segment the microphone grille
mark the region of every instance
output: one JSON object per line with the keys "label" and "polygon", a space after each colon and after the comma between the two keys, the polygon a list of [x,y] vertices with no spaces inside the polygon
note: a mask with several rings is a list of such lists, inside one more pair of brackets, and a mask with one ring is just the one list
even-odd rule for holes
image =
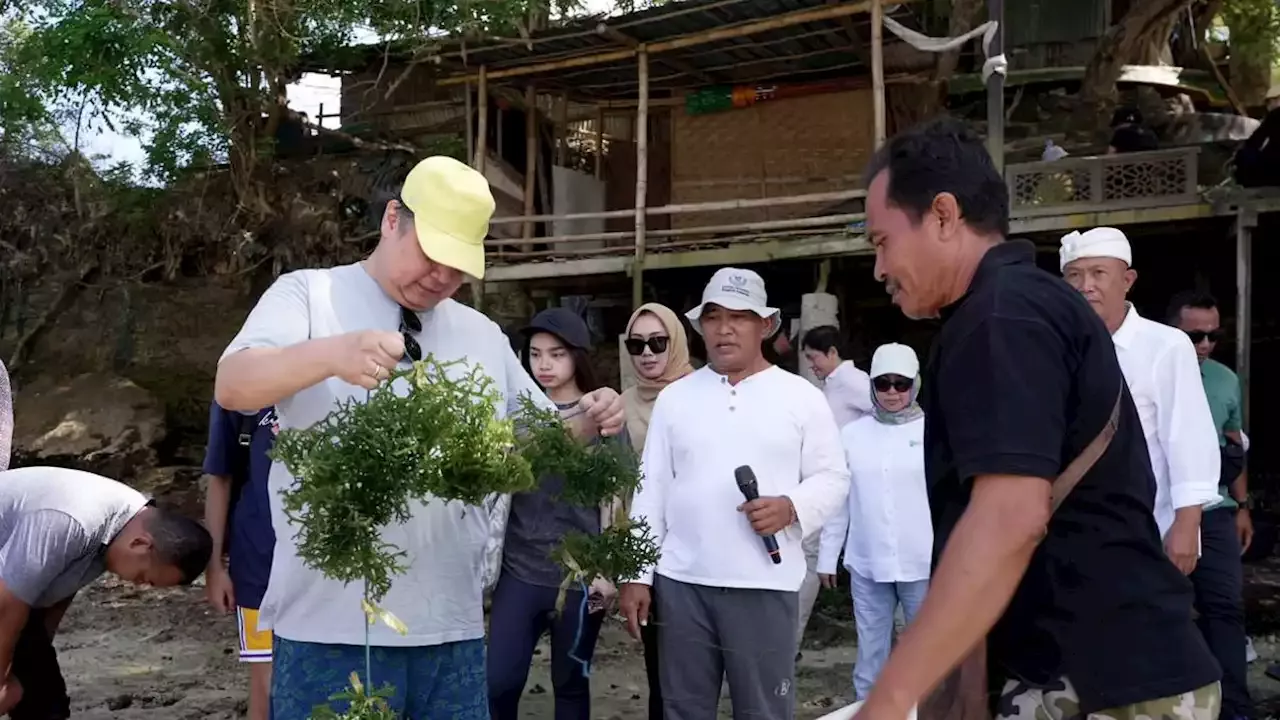
{"label": "microphone grille", "polygon": [[744,465],[735,469],[734,473],[736,482],[740,487],[752,484],[756,481],[754,474],[750,466]]}

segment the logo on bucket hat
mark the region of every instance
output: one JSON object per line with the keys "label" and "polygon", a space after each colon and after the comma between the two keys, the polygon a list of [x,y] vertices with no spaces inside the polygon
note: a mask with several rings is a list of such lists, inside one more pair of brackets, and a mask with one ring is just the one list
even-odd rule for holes
{"label": "logo on bucket hat", "polygon": [[413,214],[419,245],[426,256],[433,261],[458,270],[477,279],[484,276],[484,240],[489,231],[489,222],[495,210],[495,202],[487,180],[480,172],[452,158],[445,156],[431,156],[419,162],[406,177],[400,196],[401,203]]}

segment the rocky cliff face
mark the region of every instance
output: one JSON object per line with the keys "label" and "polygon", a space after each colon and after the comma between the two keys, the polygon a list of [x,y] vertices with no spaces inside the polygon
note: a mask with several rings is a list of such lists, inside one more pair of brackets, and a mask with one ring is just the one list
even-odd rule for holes
{"label": "rocky cliff face", "polygon": [[[199,482],[216,361],[253,304],[248,290],[240,283],[220,278],[203,278],[163,284],[126,283],[86,292],[42,334],[12,378],[14,407],[13,464],[73,467],[116,478],[199,513]],[[8,356],[26,318],[38,315],[56,290],[57,278],[31,292],[0,333],[0,346]]]}

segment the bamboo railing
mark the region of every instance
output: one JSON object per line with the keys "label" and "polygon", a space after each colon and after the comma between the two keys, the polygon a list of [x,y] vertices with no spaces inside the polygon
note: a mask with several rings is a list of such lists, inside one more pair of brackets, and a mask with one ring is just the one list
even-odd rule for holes
{"label": "bamboo railing", "polygon": [[[512,238],[497,238],[484,241],[492,264],[503,264],[607,256],[632,256],[641,264],[645,255],[786,238],[862,236],[864,189],[846,190],[762,198],[739,199],[645,207],[642,192],[637,192],[637,207],[596,212],[498,217],[490,221],[493,228],[516,225],[523,229],[563,221],[635,219],[634,229],[530,237],[526,232]],[[1125,209],[1138,209],[1199,202],[1197,167],[1198,149],[1193,147],[1138,153],[1075,158],[1008,165],[1005,174],[1010,193],[1011,214],[1015,219]],[[813,214],[745,222],[730,221],[656,229],[650,219],[662,216],[715,215],[734,211],[786,208],[794,209],[808,205]]]}

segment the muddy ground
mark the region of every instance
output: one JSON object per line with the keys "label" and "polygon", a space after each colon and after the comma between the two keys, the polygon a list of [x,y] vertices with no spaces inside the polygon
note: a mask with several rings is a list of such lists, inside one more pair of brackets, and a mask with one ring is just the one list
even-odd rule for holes
{"label": "muddy ground", "polygon": [[[247,676],[235,656],[235,619],[212,612],[204,602],[202,588],[138,591],[107,578],[83,592],[67,615],[57,644],[73,702],[73,716],[79,720],[135,719],[158,720],[229,720],[243,716]],[[831,590],[821,601],[810,628],[798,670],[798,719],[812,719],[848,702],[854,650],[851,624],[832,619],[844,611],[843,595]],[[603,720],[637,720],[644,717],[647,694],[641,651],[617,624],[610,624],[602,635],[593,667],[594,717]],[[1251,685],[1264,717],[1280,715],[1280,684],[1263,675],[1267,662],[1280,660],[1280,603],[1280,561],[1248,568],[1249,616],[1258,660],[1251,665]],[[527,718],[553,717],[546,648],[536,658],[521,712]],[[730,717],[726,702],[720,716]]]}

